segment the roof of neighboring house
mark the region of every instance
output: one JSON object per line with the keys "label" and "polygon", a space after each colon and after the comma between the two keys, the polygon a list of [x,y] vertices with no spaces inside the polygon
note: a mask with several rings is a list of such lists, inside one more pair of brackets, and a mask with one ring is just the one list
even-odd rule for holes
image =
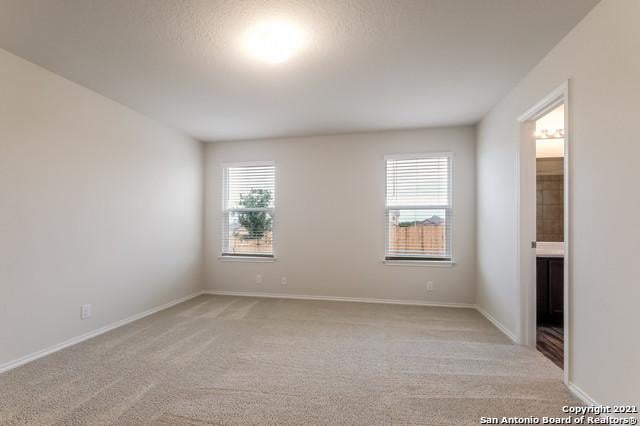
{"label": "roof of neighboring house", "polygon": [[417,223],[421,223],[427,225],[431,224],[432,225],[439,225],[443,223],[445,221],[440,217],[435,215],[431,217]]}

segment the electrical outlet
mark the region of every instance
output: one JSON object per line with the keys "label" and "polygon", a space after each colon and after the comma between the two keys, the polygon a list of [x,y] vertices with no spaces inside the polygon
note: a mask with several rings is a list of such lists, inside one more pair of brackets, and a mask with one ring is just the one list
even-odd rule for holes
{"label": "electrical outlet", "polygon": [[285,276],[281,277],[281,285],[287,285],[288,281],[287,282],[287,278],[288,277]]}
{"label": "electrical outlet", "polygon": [[263,282],[263,278],[261,274],[257,274],[255,280],[256,284],[262,284]]}
{"label": "electrical outlet", "polygon": [[85,304],[81,305],[81,319],[87,319],[91,317],[92,311],[92,305],[90,304]]}
{"label": "electrical outlet", "polygon": [[427,281],[427,291],[432,291],[434,288],[434,281]]}

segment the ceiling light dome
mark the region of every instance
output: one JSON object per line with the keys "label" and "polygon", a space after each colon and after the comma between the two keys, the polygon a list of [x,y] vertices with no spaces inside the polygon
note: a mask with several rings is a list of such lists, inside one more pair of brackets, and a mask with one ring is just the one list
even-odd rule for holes
{"label": "ceiling light dome", "polygon": [[304,35],[300,28],[286,21],[266,21],[260,23],[249,29],[245,35],[244,44],[247,51],[250,55],[264,62],[272,64],[277,64],[287,61],[293,54],[304,46]]}

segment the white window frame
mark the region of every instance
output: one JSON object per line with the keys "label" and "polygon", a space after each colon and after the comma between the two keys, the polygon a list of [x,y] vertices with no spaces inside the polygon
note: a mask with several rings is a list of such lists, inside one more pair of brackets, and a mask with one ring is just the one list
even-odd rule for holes
{"label": "white window frame", "polygon": [[[424,266],[451,267],[455,265],[454,254],[453,236],[454,232],[453,179],[454,157],[453,152],[429,152],[425,153],[401,154],[385,155],[383,163],[384,171],[384,249],[382,259],[383,263],[389,265]],[[398,259],[388,259],[388,249],[389,245],[388,234],[388,217],[390,209],[438,209],[443,210],[442,206],[417,205],[411,206],[399,206],[387,207],[387,160],[401,160],[431,158],[441,158],[446,156],[449,160],[448,177],[448,207],[444,209],[447,211],[449,223],[446,238],[447,243],[449,247],[449,258],[437,259],[432,258]]]}
{"label": "white window frame", "polygon": [[[220,254],[218,259],[222,261],[241,262],[255,262],[259,263],[276,261],[276,217],[275,213],[276,207],[276,199],[274,196],[274,206],[266,208],[239,208],[231,209],[227,208],[228,192],[228,176],[227,172],[229,168],[238,167],[263,166],[273,166],[274,170],[274,192],[278,193],[276,189],[277,183],[277,167],[275,161],[248,161],[246,162],[224,162],[221,164],[222,178],[222,212],[221,225],[222,231],[220,245]],[[263,211],[270,212],[272,216],[272,252],[270,255],[250,254],[231,254],[226,251],[225,243],[229,239],[224,235],[228,227],[229,212],[243,212],[253,211]]]}

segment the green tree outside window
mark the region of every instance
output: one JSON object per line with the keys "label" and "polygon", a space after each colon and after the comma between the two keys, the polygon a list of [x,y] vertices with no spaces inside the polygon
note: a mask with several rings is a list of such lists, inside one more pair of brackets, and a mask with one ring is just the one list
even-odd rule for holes
{"label": "green tree outside window", "polygon": [[[255,240],[261,240],[267,232],[271,231],[273,219],[270,212],[264,211],[252,211],[250,212],[237,212],[238,220],[239,224],[247,230],[248,234],[243,237],[244,239]],[[264,189],[253,189],[246,195],[240,194],[239,205],[243,208],[268,208],[272,199],[272,192]]]}

